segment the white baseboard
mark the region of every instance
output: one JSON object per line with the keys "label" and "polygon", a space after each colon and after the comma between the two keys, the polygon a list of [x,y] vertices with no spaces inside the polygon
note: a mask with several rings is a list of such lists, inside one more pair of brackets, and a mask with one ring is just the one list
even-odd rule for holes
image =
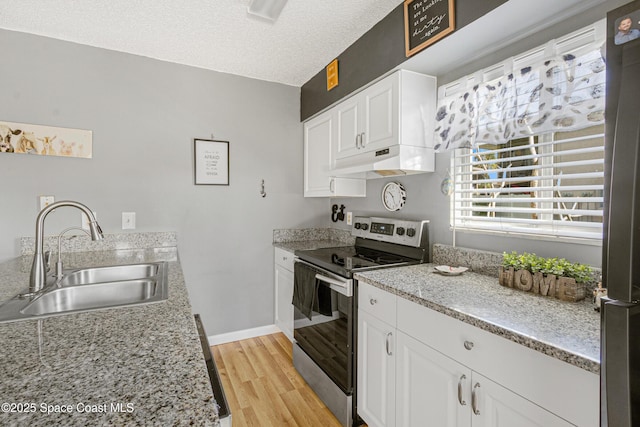
{"label": "white baseboard", "polygon": [[246,339],[277,333],[282,331],[274,324],[255,328],[243,330],[212,336],[208,336],[209,345],[213,346],[216,345]]}

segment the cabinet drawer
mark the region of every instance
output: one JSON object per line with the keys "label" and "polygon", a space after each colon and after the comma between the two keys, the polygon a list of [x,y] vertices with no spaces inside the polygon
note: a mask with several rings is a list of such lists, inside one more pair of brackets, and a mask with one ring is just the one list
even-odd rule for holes
{"label": "cabinet drawer", "polygon": [[285,250],[281,248],[273,248],[275,249],[274,253],[275,263],[282,266],[282,267],[293,272],[294,268],[294,259],[295,257],[293,253]]}
{"label": "cabinet drawer", "polygon": [[599,376],[484,330],[402,298],[398,298],[397,305],[398,316],[397,323],[398,329],[475,371],[487,377],[551,412],[569,421],[573,424],[583,426],[597,426],[599,421]]}
{"label": "cabinet drawer", "polygon": [[365,311],[392,326],[396,325],[396,296],[393,294],[363,282],[358,282],[358,309]]}

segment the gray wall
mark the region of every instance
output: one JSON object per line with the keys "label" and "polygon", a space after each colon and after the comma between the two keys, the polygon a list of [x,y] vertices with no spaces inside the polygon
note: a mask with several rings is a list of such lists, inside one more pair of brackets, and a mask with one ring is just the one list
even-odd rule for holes
{"label": "gray wall", "polygon": [[[89,160],[0,153],[1,204],[0,219],[0,262],[18,255],[18,238],[33,235],[39,194],[55,195],[56,200],[70,199],[81,201],[96,211],[105,233],[121,233],[121,211],[136,211],[138,231],[177,231],[179,252],[194,311],[201,313],[209,335],[273,324],[273,281],[272,228],[326,226],[327,201],[302,198],[302,129],[299,119],[299,88],[188,67],[26,34],[0,30],[0,50],[4,59],[0,79],[3,96],[0,105],[0,120],[93,130],[93,158]],[[193,186],[193,138],[210,138],[212,133],[218,139],[230,141],[230,186]],[[45,234],[56,234],[66,227],[80,224],[80,214],[66,207],[49,215]],[[260,179],[265,179],[267,198],[259,197]]]}

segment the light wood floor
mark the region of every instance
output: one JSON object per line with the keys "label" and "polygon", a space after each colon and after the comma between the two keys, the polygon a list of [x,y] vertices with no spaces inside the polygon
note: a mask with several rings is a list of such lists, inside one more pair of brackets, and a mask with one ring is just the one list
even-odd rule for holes
{"label": "light wood floor", "polygon": [[231,411],[233,427],[244,427],[248,426],[263,427],[301,426],[308,427],[340,427],[340,423],[319,399],[293,367],[292,360],[292,344],[283,333],[273,334],[211,347]]}

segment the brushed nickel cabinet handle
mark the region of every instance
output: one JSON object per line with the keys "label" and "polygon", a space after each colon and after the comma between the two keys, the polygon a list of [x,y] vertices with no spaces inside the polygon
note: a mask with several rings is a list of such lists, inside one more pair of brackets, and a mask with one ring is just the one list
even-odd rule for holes
{"label": "brushed nickel cabinet handle", "polygon": [[362,148],[364,148],[366,144],[365,143],[365,138],[364,140],[365,133],[363,132],[359,135],[361,135],[361,139],[360,137],[361,142],[361,144],[360,142]]}
{"label": "brushed nickel cabinet handle", "polygon": [[389,332],[386,337],[386,349],[387,355],[391,356],[392,354],[391,350],[390,349],[390,337],[393,335],[391,334],[393,333]]}
{"label": "brushed nickel cabinet handle", "polygon": [[474,343],[470,341],[465,341],[464,344],[465,349],[470,350],[474,347]]}
{"label": "brushed nickel cabinet handle", "polygon": [[460,378],[458,384],[458,400],[461,406],[465,406],[467,402],[463,400],[463,381],[465,381],[466,377],[467,376],[463,374]]}
{"label": "brushed nickel cabinet handle", "polygon": [[480,410],[478,409],[477,394],[476,389],[480,388],[480,384],[476,383],[473,388],[472,393],[472,409],[474,414],[476,415],[480,415]]}

